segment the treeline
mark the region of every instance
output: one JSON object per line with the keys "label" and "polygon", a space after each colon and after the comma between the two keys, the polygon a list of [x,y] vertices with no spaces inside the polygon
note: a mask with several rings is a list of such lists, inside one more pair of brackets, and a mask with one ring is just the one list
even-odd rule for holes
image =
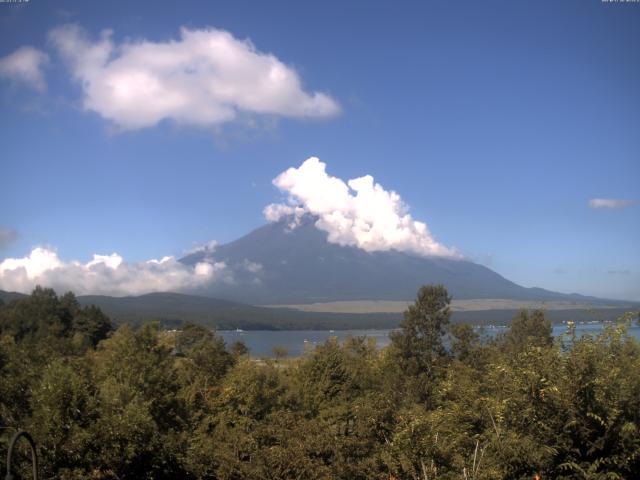
{"label": "treeline", "polygon": [[[252,361],[242,344],[227,346],[217,334],[194,324],[186,324],[179,333],[166,332],[151,322],[136,328],[124,325],[114,331],[108,318],[96,307],[80,307],[72,294],[57,297],[53,291],[37,288],[31,296],[0,306],[0,450],[19,427],[28,430],[36,440],[41,458],[41,479],[385,479],[506,479],[531,478],[587,479],[638,478],[640,463],[640,344],[627,335],[624,324],[609,327],[598,337],[552,339],[550,323],[541,311],[519,313],[506,334],[483,344],[470,326],[450,323],[449,298],[444,287],[428,286],[421,289],[388,347],[378,351],[371,339],[354,337],[340,344],[332,339],[300,358]],[[16,472],[30,479],[24,458]],[[0,451],[0,468],[5,472],[5,454]]]}

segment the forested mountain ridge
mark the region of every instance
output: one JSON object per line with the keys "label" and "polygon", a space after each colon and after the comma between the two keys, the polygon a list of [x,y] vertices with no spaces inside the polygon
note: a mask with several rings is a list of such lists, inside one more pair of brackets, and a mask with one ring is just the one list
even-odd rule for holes
{"label": "forested mountain ridge", "polygon": [[[367,313],[344,313],[308,312],[285,308],[270,308],[260,307],[206,297],[162,292],[133,297],[79,296],[78,301],[82,306],[96,305],[113,318],[116,324],[129,323],[138,324],[151,320],[159,320],[164,326],[176,326],[185,321],[189,321],[220,330],[226,330],[240,328],[246,330],[319,330],[388,329],[397,327],[402,318],[402,314],[381,312]],[[546,310],[546,316],[553,323],[560,323],[568,321],[614,321],[626,312],[640,309],[640,305],[628,303],[624,306],[601,308],[590,306],[559,310]],[[480,325],[507,325],[520,309],[496,309],[490,310],[452,311],[452,321]]]}
{"label": "forested mountain ridge", "polygon": [[[164,326],[175,327],[186,321],[195,322],[208,327],[223,330],[240,328],[246,330],[319,330],[342,329],[383,329],[396,328],[402,318],[402,313],[344,313],[308,312],[287,308],[267,308],[208,297],[167,292],[157,292],[138,296],[116,297],[96,295],[77,296],[77,302],[82,306],[96,306],[109,315],[115,324],[131,323],[138,324],[151,320],[159,320]],[[546,314],[550,321],[557,323],[569,320],[578,321],[613,321],[627,311],[639,309],[639,304],[622,303],[616,307],[596,308],[592,305],[581,306],[577,304],[575,308],[558,310],[548,309]],[[519,309],[456,310],[452,312],[452,321],[483,325],[507,325]],[[14,300],[28,297],[27,295],[0,291],[0,302],[9,303]]]}

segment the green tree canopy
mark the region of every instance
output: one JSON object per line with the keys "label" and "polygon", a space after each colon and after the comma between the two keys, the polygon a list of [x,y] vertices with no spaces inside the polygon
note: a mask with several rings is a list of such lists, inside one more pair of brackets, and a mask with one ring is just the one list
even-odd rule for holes
{"label": "green tree canopy", "polygon": [[452,299],[443,285],[428,285],[420,288],[415,301],[404,313],[404,317],[400,324],[400,330],[390,334],[392,345],[400,370],[416,380],[413,388],[420,397],[426,398],[439,371],[446,359],[447,355],[443,339],[451,314],[449,306]]}

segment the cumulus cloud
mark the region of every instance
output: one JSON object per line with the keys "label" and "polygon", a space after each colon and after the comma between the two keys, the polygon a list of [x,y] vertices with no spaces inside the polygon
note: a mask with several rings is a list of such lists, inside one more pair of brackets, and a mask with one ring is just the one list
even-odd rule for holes
{"label": "cumulus cloud", "polygon": [[119,254],[103,255],[94,255],[91,261],[83,263],[77,261],[63,262],[53,249],[39,247],[32,250],[29,255],[21,258],[8,258],[0,262],[0,289],[29,293],[36,285],[48,286],[60,291],[71,290],[78,294],[135,295],[159,291],[181,291],[194,289],[218,281],[229,282],[233,279],[224,262],[201,262],[192,267],[183,264],[171,256],[140,262],[126,262]]}
{"label": "cumulus cloud", "polygon": [[635,201],[627,199],[612,199],[596,198],[589,201],[589,207],[595,209],[619,209],[627,207],[633,205]]}
{"label": "cumulus cloud", "polygon": [[396,192],[386,190],[369,175],[345,181],[326,174],[326,164],[312,156],[297,168],[290,168],[275,178],[273,184],[288,195],[288,202],[284,204],[271,204],[264,209],[264,216],[271,221],[277,221],[283,218],[290,219],[290,226],[294,228],[304,214],[310,214],[317,217],[316,227],[328,233],[328,241],[336,244],[354,246],[367,251],[381,251],[393,249],[421,255],[461,257],[457,250],[442,245],[434,240],[425,223],[414,220],[408,212],[408,208]]}
{"label": "cumulus cloud", "polygon": [[50,31],[50,39],[69,65],[73,76],[82,86],[84,109],[96,112],[125,131],[154,126],[167,118],[181,124],[203,127],[209,127],[232,121],[243,114],[262,114],[295,117],[325,117],[337,114],[340,109],[339,104],[324,92],[306,92],[296,71],[271,54],[259,52],[250,41],[237,39],[228,32],[212,28],[198,29],[181,28],[179,39],[160,42],[144,40],[115,44],[110,30],[103,31],[99,39],[94,41],[77,25],[66,25]]}
{"label": "cumulus cloud", "polygon": [[290,220],[288,226],[291,230],[299,226],[301,218],[303,217],[307,210],[299,206],[294,206],[283,204],[271,204],[264,208],[263,213],[266,219],[271,222],[279,221],[281,218],[288,217]]}
{"label": "cumulus cloud", "polygon": [[215,240],[211,240],[203,244],[196,244],[190,249],[183,252],[187,255],[198,253],[202,253],[209,254],[214,252],[218,245],[218,242]]}
{"label": "cumulus cloud", "polygon": [[17,232],[13,229],[5,227],[0,226],[0,250],[5,248],[15,241],[18,237]]}
{"label": "cumulus cloud", "polygon": [[46,83],[41,69],[50,61],[48,55],[39,50],[29,46],[25,46],[4,57],[0,58],[0,77],[4,77],[19,83],[23,83],[36,90],[42,92],[46,89]]}

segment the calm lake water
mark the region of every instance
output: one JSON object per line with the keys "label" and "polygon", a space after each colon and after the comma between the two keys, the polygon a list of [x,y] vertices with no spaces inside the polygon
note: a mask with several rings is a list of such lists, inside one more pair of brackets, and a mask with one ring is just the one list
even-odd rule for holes
{"label": "calm lake water", "polygon": [[[273,356],[273,348],[279,346],[287,349],[289,356],[300,356],[304,351],[324,342],[331,337],[336,337],[341,341],[350,336],[365,336],[369,338],[374,338],[378,347],[382,348],[390,344],[389,333],[393,330],[375,330],[359,330],[283,331],[222,331],[218,332],[228,344],[238,340],[244,342],[249,349],[252,357],[268,357]],[[586,334],[596,335],[605,327],[602,323],[587,323],[583,324],[576,324],[576,332],[579,337]],[[505,327],[495,327],[491,328],[485,327],[484,332],[486,336],[493,336],[505,331]],[[553,328],[553,336],[559,336],[567,331],[567,325],[558,325]],[[629,334],[640,340],[640,326],[634,324],[629,330]]]}

